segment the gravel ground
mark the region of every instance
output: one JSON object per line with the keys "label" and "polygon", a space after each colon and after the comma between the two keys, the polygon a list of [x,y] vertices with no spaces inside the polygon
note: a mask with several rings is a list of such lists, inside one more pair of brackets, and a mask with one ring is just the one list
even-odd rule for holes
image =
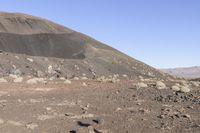
{"label": "gravel ground", "polygon": [[94,81],[74,81],[70,84],[64,84],[60,81],[52,81],[45,84],[35,84],[31,85],[24,83],[0,83],[0,131],[6,133],[33,133],[37,132],[44,133],[119,133],[139,133],[137,132],[152,133],[160,132],[167,133],[177,133],[181,132],[188,133],[200,133],[200,92],[199,88],[192,88],[192,91],[188,93],[175,92],[169,89],[158,90],[154,87],[150,87],[138,89],[134,86],[135,82],[130,80],[125,80],[114,84],[112,83],[105,83]]}

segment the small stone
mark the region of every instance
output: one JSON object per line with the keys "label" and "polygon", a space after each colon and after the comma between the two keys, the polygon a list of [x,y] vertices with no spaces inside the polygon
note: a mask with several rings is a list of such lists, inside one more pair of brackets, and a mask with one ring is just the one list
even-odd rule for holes
{"label": "small stone", "polygon": [[4,124],[4,120],[0,118],[0,125],[3,124]]}
{"label": "small stone", "polygon": [[192,117],[190,115],[186,114],[184,114],[183,117],[186,118],[190,119]]}
{"label": "small stone", "polygon": [[20,103],[22,103],[22,100],[20,99],[16,100]]}
{"label": "small stone", "polygon": [[78,131],[76,130],[73,130],[69,131],[69,133],[78,133]]}
{"label": "small stone", "polygon": [[104,119],[100,118],[96,118],[98,119],[93,120],[94,122],[100,125],[103,125],[104,123]]}
{"label": "small stone", "polygon": [[38,124],[34,123],[28,123],[27,125],[26,123],[26,128],[29,129],[33,130],[38,127]]}
{"label": "small stone", "polygon": [[21,59],[17,56],[15,56],[16,59]]}
{"label": "small stone", "polygon": [[[110,131],[108,130],[99,130],[95,129],[96,132],[99,133],[110,133]],[[128,133],[127,131],[126,133]]]}
{"label": "small stone", "polygon": [[93,124],[89,121],[86,120],[82,121],[78,121],[77,124],[82,127],[88,127],[92,125]]}
{"label": "small stone", "polygon": [[95,133],[95,132],[94,129],[95,131],[94,127],[90,126],[88,126],[88,129],[89,133]]}
{"label": "small stone", "polygon": [[52,74],[53,72],[53,67],[54,66],[50,65],[48,66],[48,70],[47,70],[49,74]]}
{"label": "small stone", "polygon": [[82,86],[87,87],[87,84],[84,82],[83,81]]}
{"label": "small stone", "polygon": [[129,76],[125,74],[121,75],[125,78],[127,78]]}
{"label": "small stone", "polygon": [[7,122],[7,123],[12,125],[15,126],[23,126],[23,124],[19,122],[10,120],[8,121]]}
{"label": "small stone", "polygon": [[38,78],[39,77],[44,77],[45,75],[42,71],[38,70],[36,74]]}
{"label": "small stone", "polygon": [[119,112],[117,111],[122,111],[122,108],[119,107],[114,111]]}
{"label": "small stone", "polygon": [[22,74],[21,70],[17,69],[13,71],[13,74],[16,75],[22,75]]}
{"label": "small stone", "polygon": [[46,107],[47,112],[48,111],[51,111],[53,109],[50,107]]}
{"label": "small stone", "polygon": [[26,59],[30,62],[33,62],[33,59],[29,58]]}

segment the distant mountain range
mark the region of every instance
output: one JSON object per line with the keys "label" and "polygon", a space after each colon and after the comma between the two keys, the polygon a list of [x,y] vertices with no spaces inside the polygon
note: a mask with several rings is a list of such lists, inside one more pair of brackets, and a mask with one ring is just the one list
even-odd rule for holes
{"label": "distant mountain range", "polygon": [[169,74],[181,77],[190,78],[200,78],[200,66],[195,66],[193,67],[178,68],[165,69],[161,69],[161,71],[162,71]]}

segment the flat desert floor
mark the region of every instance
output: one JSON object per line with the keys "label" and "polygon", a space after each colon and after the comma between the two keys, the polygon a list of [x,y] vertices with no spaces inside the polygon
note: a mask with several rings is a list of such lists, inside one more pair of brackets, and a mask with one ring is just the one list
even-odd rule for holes
{"label": "flat desert floor", "polygon": [[84,81],[78,80],[80,81],[74,81],[70,84],[64,84],[58,81],[53,81],[43,84],[32,85],[23,83],[4,83],[0,84],[0,132],[3,133],[140,133],[170,133],[175,132],[196,133],[200,133],[200,89],[196,88],[192,91],[188,93],[175,92],[169,89],[158,90],[153,87],[137,89],[133,86],[134,81],[125,80],[114,84],[112,83],[105,83],[94,81]]}

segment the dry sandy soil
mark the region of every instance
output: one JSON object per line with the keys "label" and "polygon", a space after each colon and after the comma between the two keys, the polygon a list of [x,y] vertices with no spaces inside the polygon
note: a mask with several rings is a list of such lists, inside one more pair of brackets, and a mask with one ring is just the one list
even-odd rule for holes
{"label": "dry sandy soil", "polygon": [[[3,133],[60,133],[136,133],[140,132],[147,133],[169,133],[173,132],[198,133],[200,132],[200,92],[199,88],[193,88],[191,92],[187,93],[175,92],[169,89],[159,90],[152,86],[142,89],[136,89],[134,86],[134,81],[121,81],[117,83],[106,83],[87,80],[89,81],[73,81],[72,84],[64,84],[60,81],[51,81],[45,84],[29,85],[25,83],[0,83],[0,131]],[[87,83],[87,87],[82,85],[83,82]]]}

